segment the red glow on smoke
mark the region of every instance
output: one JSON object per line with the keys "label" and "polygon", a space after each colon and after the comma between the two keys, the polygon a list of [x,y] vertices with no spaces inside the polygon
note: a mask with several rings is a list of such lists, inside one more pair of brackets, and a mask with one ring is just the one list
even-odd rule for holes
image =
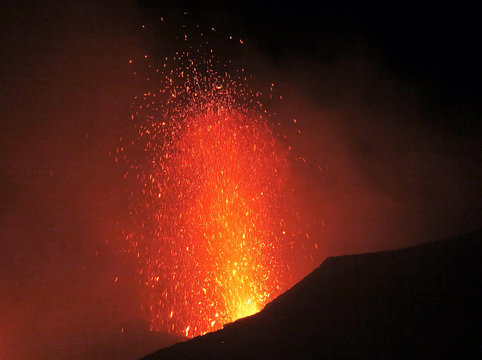
{"label": "red glow on smoke", "polygon": [[180,52],[157,68],[147,64],[147,80],[157,85],[135,100],[132,115],[137,135],[126,144],[119,147],[117,156],[125,159],[129,166],[125,176],[133,190],[131,211],[132,229],[126,231],[127,251],[137,257],[139,277],[146,290],[144,307],[148,314],[152,330],[173,332],[191,337],[221,328],[224,324],[260,311],[264,305],[282,292],[292,283],[289,260],[295,246],[288,224],[290,213],[285,198],[288,192],[289,148],[260,100],[260,94],[249,90],[244,70],[236,71],[233,78],[226,65],[216,62],[212,50],[190,48]]}

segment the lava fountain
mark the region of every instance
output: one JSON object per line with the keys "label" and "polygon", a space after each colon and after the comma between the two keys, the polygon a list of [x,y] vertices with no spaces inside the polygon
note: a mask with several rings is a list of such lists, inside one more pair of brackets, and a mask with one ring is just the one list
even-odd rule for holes
{"label": "lava fountain", "polygon": [[116,151],[129,166],[124,176],[129,181],[132,203],[130,211],[133,226],[125,233],[128,252],[137,257],[139,277],[146,291],[144,305],[153,331],[167,331],[191,337],[221,328],[224,324],[260,311],[264,305],[285,290],[290,281],[288,255],[294,243],[287,233],[287,205],[284,201],[287,183],[289,149],[260,100],[260,94],[248,89],[243,68],[231,76],[226,65],[216,62],[212,49],[205,52],[191,48],[177,53],[171,59],[165,58],[161,67],[147,65],[146,78],[156,86],[135,99],[131,110],[136,134]]}

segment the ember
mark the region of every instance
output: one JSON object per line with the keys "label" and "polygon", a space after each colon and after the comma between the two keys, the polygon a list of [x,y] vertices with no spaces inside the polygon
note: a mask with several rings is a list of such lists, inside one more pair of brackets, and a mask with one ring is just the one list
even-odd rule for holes
{"label": "ember", "polygon": [[145,309],[148,313],[152,330],[173,332],[191,337],[221,328],[224,324],[260,311],[264,305],[285,290],[292,282],[286,255],[293,249],[293,238],[287,231],[287,211],[283,198],[287,191],[289,149],[262,103],[260,93],[250,90],[243,70],[231,72],[227,66],[216,61],[212,50],[204,44],[195,49],[191,46],[171,58],[166,57],[160,67],[147,65],[147,79],[156,86],[134,100],[132,115],[137,135],[125,145],[119,147],[118,154],[130,166],[125,176],[133,190],[131,212],[134,227],[126,232],[127,250],[138,259],[140,280],[146,289]]}

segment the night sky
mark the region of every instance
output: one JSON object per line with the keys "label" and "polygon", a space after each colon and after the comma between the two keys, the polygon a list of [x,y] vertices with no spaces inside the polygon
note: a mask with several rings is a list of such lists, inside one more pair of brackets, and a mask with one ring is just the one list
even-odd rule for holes
{"label": "night sky", "polygon": [[[309,228],[322,246],[315,267],[327,256],[397,248],[467,232],[482,226],[481,137],[481,38],[480,11],[465,2],[448,5],[411,1],[396,4],[368,2],[354,4],[329,1],[317,4],[245,1],[233,4],[166,1],[45,2],[32,6],[28,1],[2,1],[0,5],[0,163],[0,213],[1,235],[0,268],[0,358],[8,359],[75,358],[106,358],[119,343],[127,344],[123,357],[143,355],[142,345],[129,345],[146,334],[138,302],[138,292],[131,260],[114,254],[119,238],[119,223],[125,219],[128,200],[122,180],[122,172],[107,154],[116,148],[118,139],[129,131],[129,108],[132,97],[143,89],[132,77],[127,60],[147,53],[159,58],[176,48],[175,34],[182,24],[207,28],[215,25],[219,56],[247,68],[261,87],[274,82],[283,99],[275,108],[281,119],[297,118],[304,133],[292,146],[308,160],[306,167],[294,167],[300,204],[307,219],[317,219]],[[172,341],[164,335],[153,348],[143,347],[148,352]],[[224,41],[229,36],[245,43]]]}

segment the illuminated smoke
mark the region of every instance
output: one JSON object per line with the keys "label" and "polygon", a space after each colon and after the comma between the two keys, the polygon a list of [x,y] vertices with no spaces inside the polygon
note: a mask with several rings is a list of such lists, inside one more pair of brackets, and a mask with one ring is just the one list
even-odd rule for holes
{"label": "illuminated smoke", "polygon": [[287,217],[291,211],[285,199],[288,192],[289,147],[279,133],[279,124],[275,124],[260,100],[261,94],[249,89],[244,69],[236,71],[216,61],[212,50],[205,45],[195,48],[188,45],[185,51],[178,52],[171,58],[166,57],[159,67],[146,64],[145,76],[149,83],[156,84],[133,102],[132,117],[136,132],[133,139],[123,141],[117,152],[117,158],[125,159],[129,167],[125,175],[132,193],[131,228],[126,231],[127,251],[138,259],[138,275],[146,289],[144,305],[152,330],[173,332],[191,337],[221,328],[224,324],[260,311],[264,305],[285,290],[292,280],[289,265],[295,247],[293,234],[288,233]]}

